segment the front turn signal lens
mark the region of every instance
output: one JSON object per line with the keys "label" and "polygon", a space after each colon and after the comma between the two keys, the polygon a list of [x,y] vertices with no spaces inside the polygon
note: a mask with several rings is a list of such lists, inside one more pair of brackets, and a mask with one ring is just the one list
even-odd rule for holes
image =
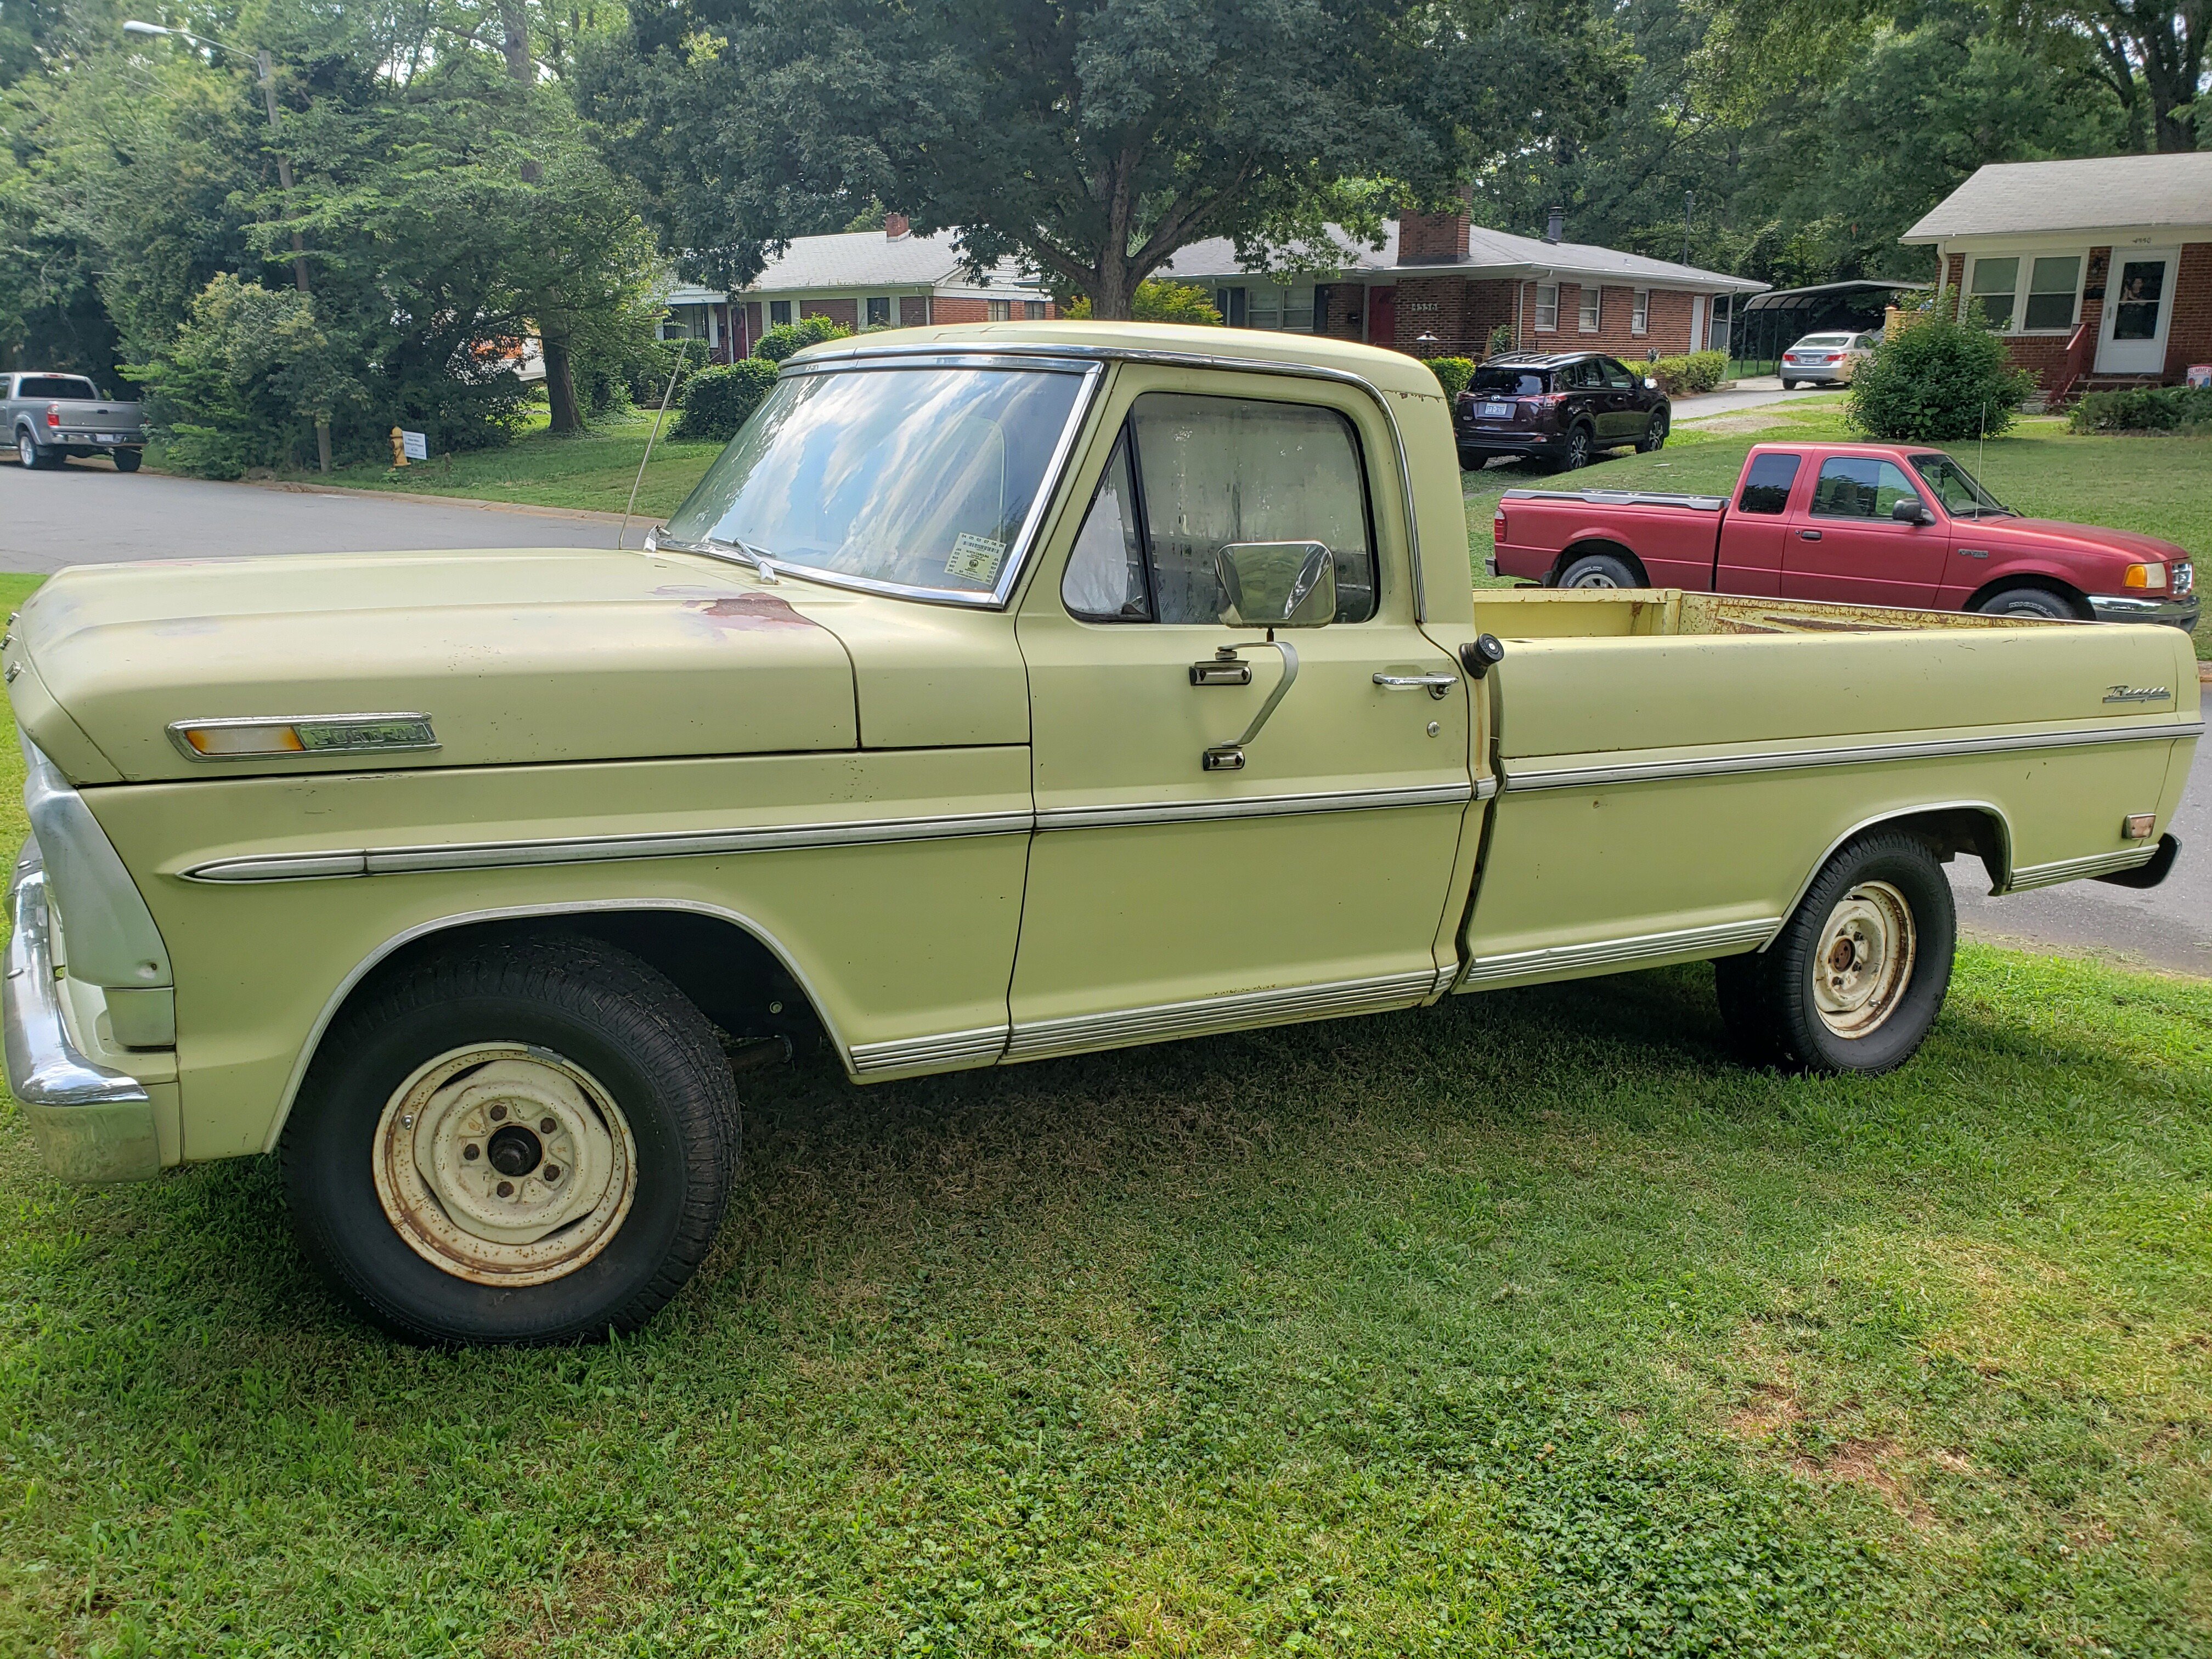
{"label": "front turn signal lens", "polygon": [[248,718],[180,721],[167,728],[177,747],[191,758],[212,760],[436,749],[440,746],[427,715],[417,714],[372,714],[295,719]]}
{"label": "front turn signal lens", "polygon": [[179,729],[179,736],[196,755],[210,758],[305,752],[306,747],[295,726],[288,725],[190,726]]}
{"label": "front turn signal lens", "polygon": [[2160,564],[2132,564],[2126,568],[2123,584],[2129,588],[2161,590],[2167,586],[2167,566]]}

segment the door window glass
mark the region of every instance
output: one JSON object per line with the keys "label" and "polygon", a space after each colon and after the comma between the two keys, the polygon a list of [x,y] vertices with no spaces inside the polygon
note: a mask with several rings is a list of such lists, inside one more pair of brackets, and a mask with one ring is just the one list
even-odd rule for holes
{"label": "door window glass", "polygon": [[1869,457],[1833,457],[1822,463],[1809,511],[1815,516],[1887,520],[1898,499],[1919,495],[1901,468],[1888,461]]}
{"label": "door window glass", "polygon": [[1971,297],[1980,303],[1988,326],[2000,330],[2008,327],[2013,319],[2020,262],[2017,258],[1978,258],[1974,261],[1970,289]]}
{"label": "door window glass", "polygon": [[1741,512],[1774,515],[1784,512],[1796,475],[1801,465],[1802,457],[1794,454],[1768,453],[1753,458],[1737,503]]}
{"label": "door window glass", "polygon": [[[1364,473],[1355,429],[1340,413],[1312,406],[1194,395],[1153,393],[1138,398],[1129,418],[1153,620],[1167,623],[1214,623],[1219,617],[1216,556],[1223,544],[1242,542],[1316,541],[1333,550],[1340,623],[1364,622],[1376,614],[1376,575]],[[1095,550],[1090,556],[1093,570],[1106,561]]]}
{"label": "door window glass", "polygon": [[2115,319],[2112,338],[2120,341],[2150,341],[2157,338],[2159,314],[2167,268],[2163,260],[2124,262],[2115,305]]}
{"label": "door window glass", "polygon": [[2075,321],[2075,301],[2081,266],[2079,255],[2039,258],[2033,261],[2023,325],[2026,329],[2055,331],[2071,328]]}
{"label": "door window glass", "polygon": [[1076,541],[1063,580],[1063,599],[1071,613],[1091,621],[1149,621],[1151,611],[1146,588],[1145,565],[1126,433],[1116,444]]}
{"label": "door window glass", "polygon": [[1607,388],[1615,390],[1634,390],[1637,385],[1636,379],[1625,366],[1610,358],[1602,360],[1601,366]]}

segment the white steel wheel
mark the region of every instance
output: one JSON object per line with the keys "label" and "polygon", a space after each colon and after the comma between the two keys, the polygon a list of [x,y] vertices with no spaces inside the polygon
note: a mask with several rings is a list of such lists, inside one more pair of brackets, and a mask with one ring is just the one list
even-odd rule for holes
{"label": "white steel wheel", "polygon": [[1899,888],[1884,881],[1869,881],[1854,887],[1830,910],[1813,957],[1814,1000],[1818,1017],[1829,1030],[1844,1038],[1859,1038],[1880,1028],[1895,1012],[1911,978],[1917,945],[1911,908]]}
{"label": "white steel wheel", "polygon": [[395,1090],[385,1106],[370,1147],[376,1196],[393,1229],[418,1255],[450,1274],[487,1285],[533,1285],[563,1278],[591,1261],[620,1231],[637,1190],[637,1154],[629,1122],[608,1091],[580,1066],[548,1050],[520,1043],[477,1043],[442,1054],[418,1068]]}

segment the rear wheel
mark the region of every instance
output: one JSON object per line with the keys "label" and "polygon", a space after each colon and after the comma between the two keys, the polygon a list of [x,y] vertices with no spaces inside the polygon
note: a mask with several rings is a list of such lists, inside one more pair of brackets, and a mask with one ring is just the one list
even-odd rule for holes
{"label": "rear wheel", "polygon": [[16,446],[20,462],[27,470],[46,470],[59,465],[64,458],[58,450],[50,453],[43,447],[39,445],[27,429],[18,431]]}
{"label": "rear wheel", "polygon": [[118,450],[112,453],[112,459],[116,471],[124,473],[134,473],[140,469],[143,459],[141,452],[131,450]]}
{"label": "rear wheel", "polygon": [[2079,613],[2065,596],[2041,587],[2017,587],[1997,592],[1974,607],[1980,614],[2045,618],[2054,620],[2081,620]]}
{"label": "rear wheel", "polygon": [[1934,1023],[1948,992],[1955,947],[1955,913],[1950,888],[1935,854],[1912,836],[1893,832],[1872,834],[1850,842],[1824,866],[1801,903],[1765,951],[1717,961],[1717,994],[1724,1021],[1748,1059],[1815,1072],[1877,1074],[1899,1066],[1917,1051]]}
{"label": "rear wheel", "polygon": [[1588,465],[1592,455],[1593,441],[1590,429],[1583,426],[1576,426],[1570,430],[1565,443],[1556,461],[1557,471],[1565,471],[1579,470]]}
{"label": "rear wheel", "polygon": [[1639,587],[1645,585],[1626,561],[1612,554],[1594,552],[1583,554],[1570,561],[1561,572],[1557,586],[1562,588],[1607,589]]}
{"label": "rear wheel", "polygon": [[347,1013],[319,1051],[283,1139],[283,1169],[295,1224],[307,1251],[361,1310],[405,1339],[436,1344],[529,1344],[577,1340],[641,1325],[690,1277],[716,1236],[737,1155],[737,1109],[728,1067],[707,1019],[659,972],[629,953],[585,937],[545,936],[462,950],[408,969]]}

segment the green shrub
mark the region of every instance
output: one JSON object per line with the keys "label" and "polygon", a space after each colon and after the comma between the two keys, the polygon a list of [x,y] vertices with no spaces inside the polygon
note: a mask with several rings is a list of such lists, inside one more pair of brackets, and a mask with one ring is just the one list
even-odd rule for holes
{"label": "green shrub", "polygon": [[808,346],[851,336],[853,329],[820,315],[805,317],[796,322],[768,328],[754,349],[754,356],[773,362],[780,362]]}
{"label": "green shrub", "polygon": [[1645,374],[1659,381],[1662,388],[1670,396],[1692,395],[1712,391],[1726,375],[1728,360],[1725,352],[1710,350],[1663,357],[1644,365]]}
{"label": "green shrub", "polygon": [[[1214,306],[1210,289],[1198,284],[1149,278],[1139,283],[1131,300],[1131,320],[1207,326],[1224,326],[1224,319]],[[1091,301],[1086,296],[1078,296],[1062,309],[1062,316],[1069,319],[1089,319],[1093,314]]]}
{"label": "green shrub", "polygon": [[1977,304],[1964,321],[1958,319],[1954,295],[1940,295],[1929,314],[1888,339],[1855,372],[1846,404],[1851,423],[1874,438],[1896,441],[1938,442],[2005,432],[2014,424],[2021,404],[2038,389],[2033,376],[2010,365],[2002,337],[1987,329]]}
{"label": "green shrub", "polygon": [[2161,386],[2133,388],[2086,394],[2074,407],[2068,416],[2070,430],[2084,434],[2167,431],[2194,431],[2212,428],[2212,387]]}
{"label": "green shrub", "polygon": [[682,389],[680,416],[672,435],[678,440],[726,442],[735,434],[767,395],[776,378],[777,363],[761,358],[750,358],[731,364],[711,367],[691,374]]}
{"label": "green shrub", "polygon": [[1455,399],[1468,385],[1476,367],[1472,360],[1462,356],[1428,360],[1428,366],[1442,387],[1447,399]]}
{"label": "green shrub", "polygon": [[1516,349],[1518,346],[1517,334],[1515,325],[1509,322],[1501,322],[1493,328],[1488,338],[1485,355],[1486,358]]}

